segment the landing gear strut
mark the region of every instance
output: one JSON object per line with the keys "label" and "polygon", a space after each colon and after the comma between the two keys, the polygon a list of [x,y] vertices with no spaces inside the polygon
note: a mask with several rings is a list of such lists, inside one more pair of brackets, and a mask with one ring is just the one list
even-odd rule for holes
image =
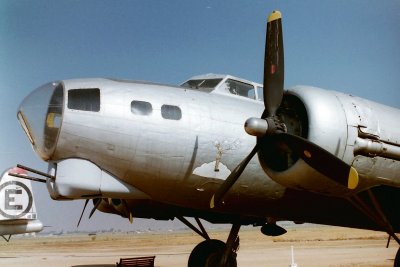
{"label": "landing gear strut", "polygon": [[214,260],[216,264],[217,265],[209,265],[213,267],[216,266],[236,267],[237,265],[236,257],[237,255],[236,253],[239,248],[239,238],[238,234],[241,226],[240,224],[233,224],[228,237],[224,253],[222,254],[220,259],[219,255],[213,256],[217,259]]}
{"label": "landing gear strut", "polygon": [[399,248],[396,254],[396,256],[394,262],[394,266],[400,266],[400,248]]}
{"label": "landing gear strut", "polygon": [[239,246],[239,238],[238,234],[241,226],[240,224],[233,224],[231,229],[226,244],[222,241],[214,239],[210,239],[208,235],[205,231],[203,226],[198,218],[195,219],[201,230],[199,230],[193,225],[184,218],[182,217],[176,217],[180,220],[205,239],[207,239],[197,245],[192,251],[189,257],[188,263],[188,267],[236,267],[237,265],[236,257]]}
{"label": "landing gear strut", "polygon": [[[375,195],[370,188],[367,192],[369,200],[372,204],[372,207],[365,201],[357,195],[349,198],[348,199],[353,205],[361,211],[379,226],[381,227],[381,229],[387,232],[389,236],[387,247],[389,246],[390,239],[393,238],[400,246],[400,238],[396,234],[390,222],[387,218],[378,200]],[[396,254],[394,262],[394,267],[400,266],[400,247]]]}

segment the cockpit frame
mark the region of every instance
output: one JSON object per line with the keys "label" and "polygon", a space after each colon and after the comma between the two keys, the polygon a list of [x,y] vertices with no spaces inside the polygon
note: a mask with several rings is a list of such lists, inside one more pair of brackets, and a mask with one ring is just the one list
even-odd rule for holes
{"label": "cockpit frame", "polygon": [[192,77],[183,83],[182,82],[181,87],[187,88],[204,92],[226,95],[236,97],[244,97],[250,99],[259,101],[263,101],[263,85],[258,83],[239,78],[231,75],[211,74],[206,74],[204,75],[199,75]]}

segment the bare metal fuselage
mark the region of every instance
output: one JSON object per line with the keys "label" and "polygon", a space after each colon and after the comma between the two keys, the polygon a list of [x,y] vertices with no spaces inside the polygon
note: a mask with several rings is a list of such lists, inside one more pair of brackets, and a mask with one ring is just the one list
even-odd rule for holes
{"label": "bare metal fuselage", "polygon": [[[55,181],[48,181],[48,188],[53,198],[67,199],[104,197],[121,198],[128,200],[150,200],[175,207],[183,212],[193,216],[197,214],[211,221],[228,222],[233,218],[254,218],[254,223],[269,218],[355,227],[380,229],[347,201],[346,197],[359,194],[362,199],[364,189],[375,188],[384,209],[400,199],[399,156],[400,133],[399,110],[340,93],[309,87],[299,87],[288,90],[287,94],[301,100],[305,114],[286,119],[294,121],[293,131],[318,144],[339,158],[356,167],[360,175],[360,185],[355,192],[336,184],[308,166],[303,160],[297,160],[286,170],[277,172],[263,162],[263,155],[252,160],[236,184],[225,197],[225,205],[212,211],[209,207],[210,198],[227,176],[250,151],[256,142],[255,138],[246,134],[242,125],[248,117],[260,117],[264,108],[262,102],[237,96],[203,92],[171,86],[104,79],[63,80],[62,110],[57,134],[50,149],[39,149],[37,137],[31,136],[35,150],[45,160],[49,161],[49,172],[57,177]],[[96,112],[69,108],[68,90],[98,88],[100,92],[100,108]],[[73,171],[63,171],[64,177],[57,176],[60,169],[76,165],[62,165],[67,159],[79,159],[95,166],[100,170],[98,184],[90,183],[85,187],[85,175],[79,175],[79,161]],[[135,114],[132,110],[132,101],[151,103],[151,113]],[[181,116],[164,118],[164,105],[180,108]],[[400,228],[399,215],[391,212],[388,216],[397,232]],[[54,116],[48,111],[42,122],[49,127]],[[28,133],[32,127],[27,114],[24,119]],[[120,183],[110,191],[105,184]],[[297,111],[286,112],[287,118]],[[88,177],[95,173],[89,168]],[[307,130],[303,129],[306,121]]]}

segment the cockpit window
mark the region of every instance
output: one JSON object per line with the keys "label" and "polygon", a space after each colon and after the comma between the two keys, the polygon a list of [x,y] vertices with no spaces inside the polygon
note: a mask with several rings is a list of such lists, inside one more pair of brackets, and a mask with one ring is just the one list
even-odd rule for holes
{"label": "cockpit window", "polygon": [[61,126],[62,117],[63,103],[63,87],[60,83],[55,89],[53,94],[50,100],[47,112],[45,125],[44,132],[45,137],[44,144],[47,151],[53,149],[58,137],[59,129]]}
{"label": "cockpit window", "polygon": [[161,108],[161,113],[163,118],[171,120],[180,120],[182,117],[182,113],[181,109],[177,106],[169,105],[162,105]]}
{"label": "cockpit window", "polygon": [[229,79],[225,81],[225,85],[226,89],[227,90],[232,94],[238,95],[246,97],[253,99],[257,99],[256,98],[255,90],[253,85],[238,81],[230,79]]}
{"label": "cockpit window", "polygon": [[72,89],[68,91],[68,107],[69,109],[78,110],[98,112],[100,109],[100,90],[97,88],[90,88],[86,89]]}
{"label": "cockpit window", "polygon": [[256,100],[263,101],[263,87],[257,86],[257,93],[258,99]]}
{"label": "cockpit window", "polygon": [[21,104],[17,115],[23,128],[34,148],[42,159],[46,160],[50,159],[54,152],[56,147],[58,138],[62,124],[64,101],[64,88],[62,83],[58,82],[46,84],[40,87],[27,96]]}
{"label": "cockpit window", "polygon": [[145,116],[143,115],[149,115],[152,113],[153,109],[151,103],[143,101],[132,101],[131,104],[131,111],[133,114]]}
{"label": "cockpit window", "polygon": [[220,83],[222,79],[199,79],[197,80],[190,80],[181,85],[183,87],[195,89],[197,89],[200,91],[206,92],[210,92],[213,91],[216,86]]}

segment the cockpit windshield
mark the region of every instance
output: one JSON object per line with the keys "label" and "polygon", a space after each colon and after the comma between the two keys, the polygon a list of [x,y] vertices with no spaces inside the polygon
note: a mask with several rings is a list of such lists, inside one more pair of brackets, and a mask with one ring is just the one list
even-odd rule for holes
{"label": "cockpit windshield", "polygon": [[216,79],[202,79],[190,80],[181,85],[181,87],[191,88],[192,89],[196,89],[203,92],[210,92],[214,90],[215,88],[222,80],[223,79],[220,78]]}
{"label": "cockpit windshield", "polygon": [[51,157],[55,149],[61,125],[63,110],[64,89],[62,83],[49,83],[37,89],[24,99],[20,107],[17,115],[24,130],[35,149],[42,159],[47,160]]}
{"label": "cockpit windshield", "polygon": [[224,88],[232,94],[242,96],[253,99],[256,99],[256,96],[254,86],[250,84],[235,80],[231,79],[227,79],[224,84]]}

